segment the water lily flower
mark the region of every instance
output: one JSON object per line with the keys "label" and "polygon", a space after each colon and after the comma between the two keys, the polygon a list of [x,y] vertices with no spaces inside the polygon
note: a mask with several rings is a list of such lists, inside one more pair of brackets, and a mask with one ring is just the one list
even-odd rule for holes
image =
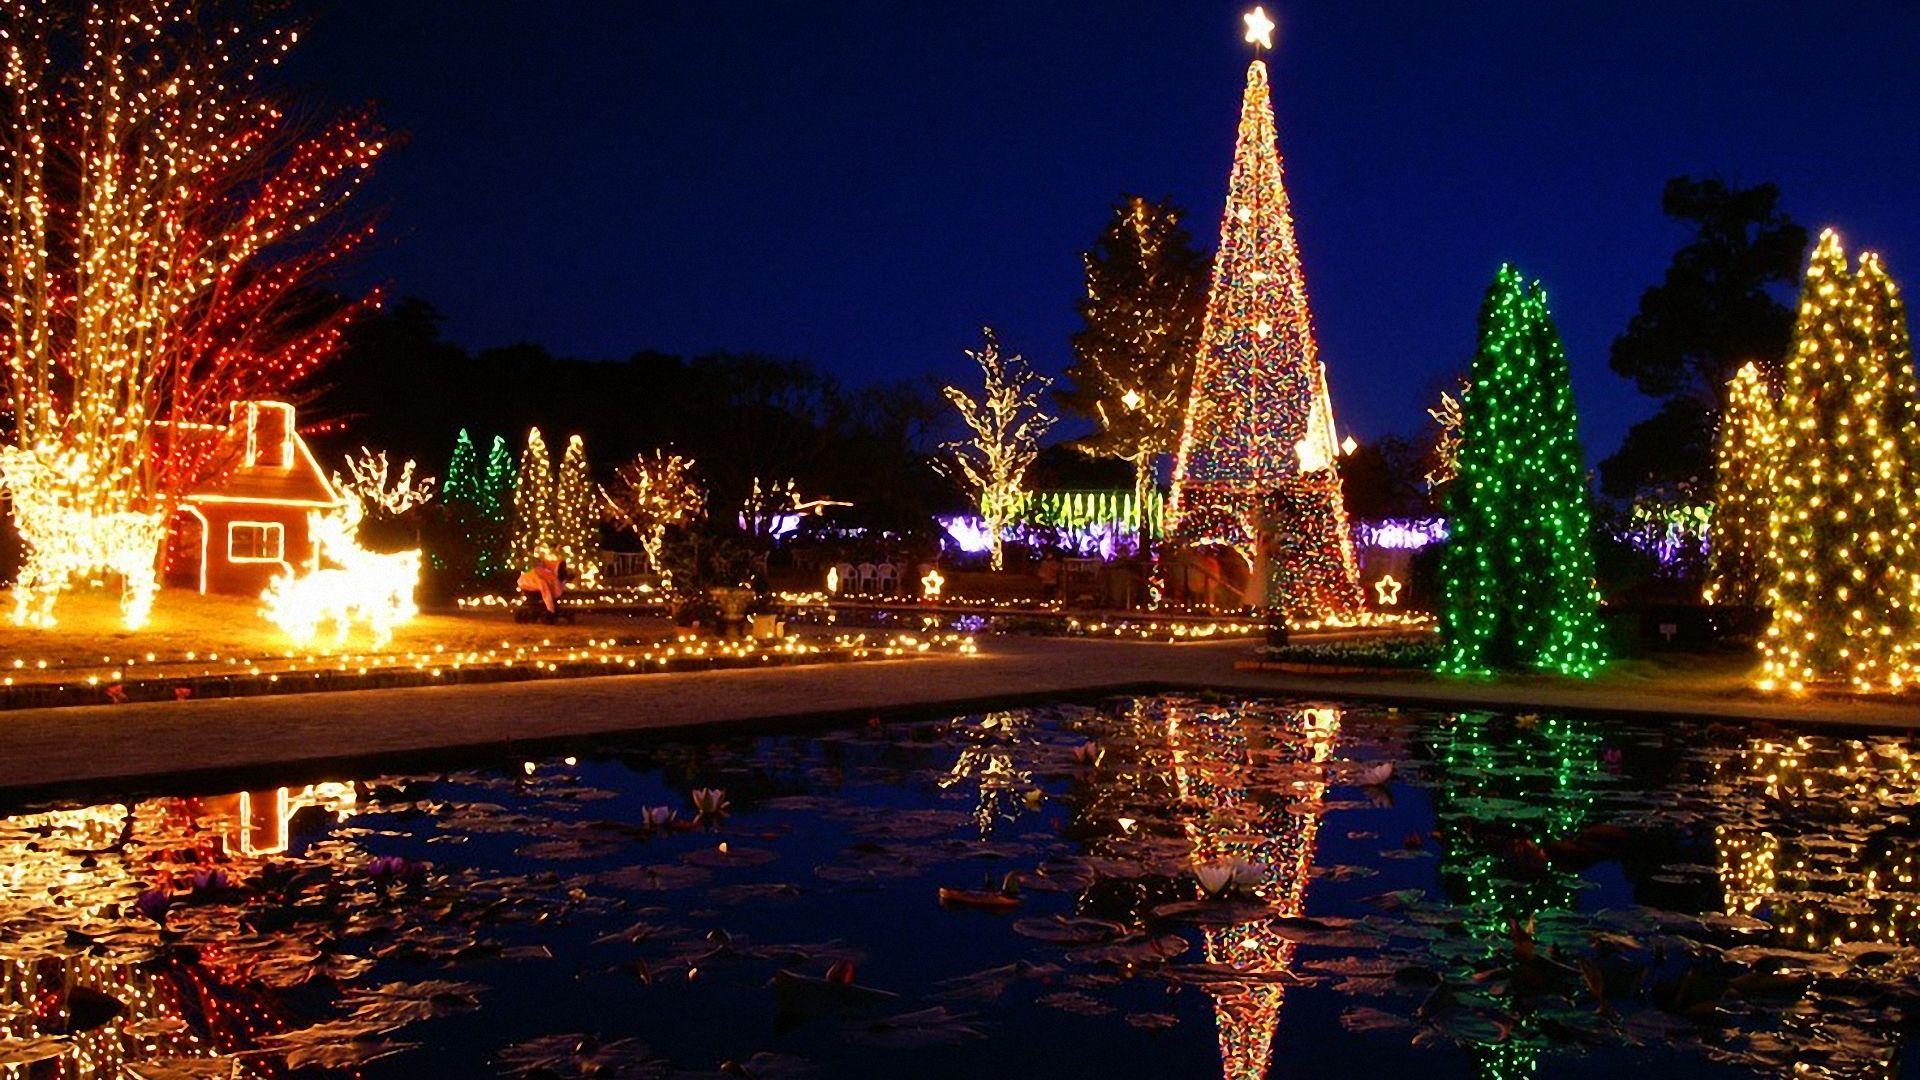
{"label": "water lily flower", "polygon": [[232,888],[232,883],[226,869],[217,867],[204,867],[194,871],[192,875],[192,891],[197,894],[224,892]]}
{"label": "water lily flower", "polygon": [[1234,868],[1229,861],[1200,865],[1194,869],[1195,875],[1205,895],[1209,897],[1218,897],[1223,895],[1233,883]]}
{"label": "water lily flower", "polygon": [[1080,765],[1096,769],[1104,760],[1105,748],[1096,742],[1087,742],[1075,746],[1072,751],[1075,762]]}
{"label": "water lily flower", "polygon": [[1232,883],[1236,886],[1253,886],[1264,880],[1267,868],[1261,864],[1251,863],[1236,857],[1228,860],[1232,873]]}
{"label": "water lily flower", "polygon": [[1358,774],[1357,779],[1362,786],[1377,787],[1386,785],[1394,775],[1395,767],[1393,762],[1387,761],[1365,767]]}
{"label": "water lily flower", "polygon": [[167,913],[173,902],[173,894],[168,888],[156,887],[141,892],[136,898],[134,904],[135,910],[158,924],[164,926]]}
{"label": "water lily flower", "polygon": [[651,829],[663,829],[669,827],[677,816],[677,811],[667,806],[644,807],[641,812],[641,820],[644,827]]}
{"label": "water lily flower", "polygon": [[699,816],[710,818],[720,816],[727,811],[729,804],[724,790],[715,788],[702,788],[693,790],[691,797]]}
{"label": "water lily flower", "polygon": [[376,856],[367,863],[366,868],[369,877],[382,886],[394,882],[407,883],[416,882],[422,879],[425,873],[425,866],[398,856]]}

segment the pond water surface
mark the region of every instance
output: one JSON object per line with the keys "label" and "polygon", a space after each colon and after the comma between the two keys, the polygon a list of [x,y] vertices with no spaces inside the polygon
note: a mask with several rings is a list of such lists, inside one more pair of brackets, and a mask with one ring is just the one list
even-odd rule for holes
{"label": "pond water surface", "polygon": [[1913,855],[1920,846],[1912,740],[1725,727],[1157,696],[870,725],[825,733],[600,744],[571,756],[444,773],[351,777],[222,795],[183,794],[17,814],[0,823],[0,1076],[207,1076],[1098,1077],[1494,1077],[1901,1076],[1907,1013],[1920,998]]}

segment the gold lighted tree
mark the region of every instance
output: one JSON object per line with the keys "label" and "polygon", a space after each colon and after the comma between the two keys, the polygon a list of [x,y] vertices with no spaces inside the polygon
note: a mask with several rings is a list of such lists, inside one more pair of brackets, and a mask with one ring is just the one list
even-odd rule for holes
{"label": "gold lighted tree", "polygon": [[992,570],[1003,569],[1003,530],[1021,508],[1026,498],[1026,473],[1038,455],[1040,442],[1055,420],[1040,407],[1041,397],[1052,380],[1033,371],[1019,354],[1003,355],[993,329],[984,329],[985,344],[979,352],[966,352],[981,368],[984,386],[979,400],[954,385],[942,390],[971,432],[971,438],[946,444],[950,457],[937,466],[960,483],[978,502],[987,535]]}

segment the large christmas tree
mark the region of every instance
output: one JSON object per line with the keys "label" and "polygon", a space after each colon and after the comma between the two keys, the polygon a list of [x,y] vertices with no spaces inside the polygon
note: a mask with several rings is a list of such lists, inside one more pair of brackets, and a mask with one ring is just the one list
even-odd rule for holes
{"label": "large christmas tree", "polygon": [[1224,545],[1239,551],[1253,568],[1268,567],[1267,604],[1297,618],[1352,614],[1361,607],[1362,597],[1337,465],[1338,446],[1324,369],[1317,356],[1303,274],[1284,184],[1265,65],[1256,58],[1248,69],[1234,161],[1200,347],[1177,454],[1169,518],[1177,545]]}
{"label": "large christmas tree", "polygon": [[1776,426],[1776,491],[1769,520],[1772,622],[1763,639],[1762,688],[1798,691],[1815,682],[1843,679],[1860,691],[1899,689],[1911,683],[1920,664],[1920,552],[1914,501],[1920,490],[1920,408],[1904,305],[1876,255],[1865,254],[1851,274],[1839,237],[1829,229],[1822,235],[1809,263]]}
{"label": "large christmas tree", "polygon": [[1519,664],[1586,677],[1604,661],[1592,549],[1590,497],[1576,425],[1568,363],[1540,284],[1527,285],[1516,268],[1503,265],[1488,292],[1480,316],[1479,340],[1462,406],[1462,427],[1456,475],[1448,494],[1449,536],[1442,562],[1444,670],[1463,674]]}

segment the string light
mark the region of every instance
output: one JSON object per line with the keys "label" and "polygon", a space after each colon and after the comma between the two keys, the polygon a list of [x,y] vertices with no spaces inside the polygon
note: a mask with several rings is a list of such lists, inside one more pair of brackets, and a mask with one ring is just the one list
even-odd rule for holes
{"label": "string light", "polygon": [[650,569],[662,577],[663,584],[671,586],[671,576],[661,562],[667,528],[697,519],[705,513],[706,494],[694,477],[695,462],[689,457],[657,450],[642,454],[616,468],[613,485],[599,489],[603,506],[612,523],[633,533],[641,545]]}
{"label": "string light", "polygon": [[422,558],[418,549],[392,553],[373,552],[361,547],[357,534],[365,512],[359,500],[350,498],[341,510],[308,513],[309,530],[315,546],[315,566],[305,574],[278,574],[262,594],[262,614],[301,646],[313,643],[322,625],[333,624],[337,644],[344,646],[355,624],[365,625],[378,649],[391,640],[394,630],[419,613],[414,597]]}
{"label": "string light", "polygon": [[1582,677],[1591,676],[1605,659],[1591,544],[1591,515],[1583,455],[1579,444],[1568,363],[1541,284],[1528,285],[1514,266],[1503,265],[1485,296],[1470,384],[1463,397],[1458,473],[1449,490],[1449,538],[1442,561],[1442,631],[1447,644],[1441,671],[1469,674],[1515,663]]}
{"label": "string light", "polygon": [[1338,446],[1325,373],[1317,354],[1304,279],[1277,146],[1266,68],[1257,58],[1248,69],[1228,198],[1199,351],[1176,460],[1169,518],[1174,541],[1188,546],[1230,546],[1257,567],[1263,519],[1277,532],[1270,603],[1296,618],[1352,614],[1363,601],[1336,462]]}
{"label": "string light", "polygon": [[436,482],[432,477],[415,478],[416,461],[408,460],[389,485],[390,466],[385,451],[372,452],[362,447],[358,458],[350,457],[346,459],[348,474],[333,474],[333,486],[345,496],[358,501],[363,509],[373,509],[392,516],[399,516],[432,500]]}
{"label": "string light", "polygon": [[553,549],[556,556],[566,561],[583,588],[597,584],[599,570],[598,505],[582,438],[577,434],[569,438],[554,493],[553,512]]}
{"label": "string light", "polygon": [[1722,417],[1716,448],[1714,498],[1708,525],[1708,575],[1703,597],[1708,604],[1759,607],[1765,600],[1769,517],[1776,480],[1769,463],[1775,446],[1774,405],[1767,382],[1757,365],[1750,362],[1741,367],[1728,383],[1728,403]]}
{"label": "string light", "polygon": [[554,535],[554,481],[549,454],[539,427],[533,427],[529,431],[514,482],[512,502],[512,523],[509,544],[509,559],[513,568],[525,568],[552,555]]}
{"label": "string light", "polygon": [[988,538],[990,566],[996,572],[1004,566],[1004,530],[1027,500],[1026,473],[1038,454],[1040,441],[1055,419],[1040,408],[1040,399],[1052,380],[1033,371],[1019,355],[1003,356],[992,327],[984,328],[985,345],[979,352],[966,352],[981,368],[984,385],[981,400],[952,385],[942,390],[973,434],[972,439],[944,444],[950,457],[935,466],[965,485],[978,501]]}
{"label": "string light", "polygon": [[232,402],[280,397],[334,353],[345,325],[372,301],[313,305],[314,285],[371,235],[364,227],[321,238],[317,226],[350,198],[386,145],[367,115],[350,115],[307,132],[254,86],[257,76],[280,60],[298,36],[287,28],[250,35],[213,29],[191,0],[88,4],[79,20],[55,19],[41,0],[8,0],[0,10],[8,45],[1,71],[10,114],[0,133],[0,244],[6,251],[0,336],[15,443],[0,469],[25,546],[16,621],[47,626],[57,597],[71,584],[105,574],[121,579],[123,618],[131,628],[145,623],[166,524],[182,497],[221,467],[215,440],[191,437],[200,427],[225,422]]}
{"label": "string light", "polygon": [[1842,679],[1858,692],[1900,690],[1912,681],[1920,658],[1920,543],[1912,506],[1920,492],[1920,406],[1904,304],[1876,254],[1865,253],[1852,273],[1838,234],[1826,229],[1809,260],[1776,423],[1773,469],[1777,484],[1768,519],[1771,623],[1762,639],[1761,689],[1798,692],[1817,682]]}

